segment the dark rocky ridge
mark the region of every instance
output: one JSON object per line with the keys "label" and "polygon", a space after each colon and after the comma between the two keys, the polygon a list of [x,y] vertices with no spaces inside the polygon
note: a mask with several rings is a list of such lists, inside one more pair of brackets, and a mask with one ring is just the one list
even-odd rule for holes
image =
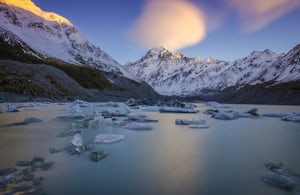
{"label": "dark rocky ridge", "polygon": [[[55,101],[71,101],[77,99],[77,98],[88,101],[123,101],[129,98],[159,98],[158,94],[154,92],[152,88],[145,84],[136,82],[112,73],[99,73],[98,76],[102,76],[102,85],[94,81],[95,77],[89,79],[89,75],[82,72],[82,77],[86,79],[87,85],[94,87],[98,85],[98,88],[92,88],[84,87],[78,82],[61,69],[49,65],[41,64],[32,64],[6,60],[0,60],[0,101],[3,102],[26,101],[40,100]],[[114,84],[110,83],[105,77],[105,76],[114,78]],[[90,69],[84,71],[98,71]]]}
{"label": "dark rocky ridge", "polygon": [[0,87],[0,101],[4,102],[21,101],[42,100],[55,101],[69,101],[78,98],[88,101],[110,101],[114,100],[119,101],[127,100],[129,98],[144,98],[148,99],[161,97],[146,83],[140,83],[114,73],[110,73],[94,69],[90,67],[78,66],[70,64],[54,58],[45,58],[41,55],[33,50],[24,42],[11,32],[6,32],[0,28]]}

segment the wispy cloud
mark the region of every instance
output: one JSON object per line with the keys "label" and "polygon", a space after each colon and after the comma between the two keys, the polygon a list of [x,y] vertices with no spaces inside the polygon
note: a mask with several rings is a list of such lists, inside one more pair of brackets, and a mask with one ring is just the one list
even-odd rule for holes
{"label": "wispy cloud", "polygon": [[238,14],[242,17],[243,29],[247,31],[255,31],[260,29],[264,27],[274,21],[278,19],[287,13],[295,9],[300,7],[300,0],[227,0],[228,3],[232,8],[237,10]]}
{"label": "wispy cloud", "polygon": [[205,19],[203,13],[200,8],[196,6],[188,0],[148,0],[145,6],[142,14],[136,21],[130,30],[130,35],[139,43],[148,48],[149,48],[161,45],[166,47],[171,50],[175,50],[196,44],[202,40],[205,37],[206,31]]}

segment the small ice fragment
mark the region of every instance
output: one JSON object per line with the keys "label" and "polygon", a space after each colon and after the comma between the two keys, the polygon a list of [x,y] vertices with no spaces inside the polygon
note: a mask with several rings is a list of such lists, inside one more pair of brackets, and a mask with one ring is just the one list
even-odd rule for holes
{"label": "small ice fragment", "polygon": [[82,134],[75,134],[72,139],[71,142],[74,146],[79,147],[83,146],[83,141],[81,135]]}

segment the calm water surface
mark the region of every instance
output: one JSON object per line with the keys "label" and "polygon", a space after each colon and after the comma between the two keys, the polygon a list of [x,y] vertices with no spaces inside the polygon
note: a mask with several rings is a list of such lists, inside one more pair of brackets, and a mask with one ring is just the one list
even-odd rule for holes
{"label": "calm water surface", "polygon": [[[286,162],[292,171],[300,174],[300,123],[282,121],[277,118],[262,118],[254,119],[242,118],[230,121],[216,120],[207,115],[201,113],[209,108],[198,103],[199,114],[172,114],[131,110],[134,112],[146,114],[150,119],[159,119],[159,123],[151,123],[153,130],[147,131],[139,131],[127,130],[115,125],[106,125],[94,128],[83,129],[83,137],[85,141],[91,141],[96,134],[103,133],[122,134],[126,136],[124,140],[111,144],[97,144],[95,149],[107,149],[111,154],[97,163],[89,161],[88,152],[78,156],[72,156],[65,152],[61,152],[57,154],[49,154],[49,147],[63,148],[69,144],[72,137],[59,138],[55,135],[71,128],[73,121],[59,120],[57,116],[66,115],[68,105],[50,104],[46,106],[39,106],[37,111],[29,111],[23,108],[17,113],[0,113],[0,125],[23,121],[25,117],[33,117],[40,118],[44,122],[31,124],[24,126],[0,127],[0,169],[14,166],[15,161],[30,159],[34,156],[43,156],[48,161],[53,161],[54,165],[50,171],[39,173],[44,176],[43,186],[46,193],[51,195],[70,194],[113,194],[149,195],[160,194],[194,194],[213,195],[226,194],[231,195],[252,194],[270,194],[274,195],[287,194],[296,194],[296,192],[287,192],[267,185],[262,182],[261,178],[267,171],[263,164],[270,161],[279,161]],[[289,113],[300,110],[300,106],[232,105],[225,110],[246,111],[254,107],[258,108],[260,114],[271,112]],[[174,121],[178,119],[204,119],[212,126],[207,129],[191,129],[185,126],[176,126]],[[93,104],[93,106],[81,109],[86,113],[91,113],[94,109],[99,111],[119,108],[97,107]]]}

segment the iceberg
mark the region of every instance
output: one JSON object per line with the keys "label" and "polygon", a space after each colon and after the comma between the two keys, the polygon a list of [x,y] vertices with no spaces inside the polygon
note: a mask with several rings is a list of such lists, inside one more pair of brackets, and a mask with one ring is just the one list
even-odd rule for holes
{"label": "iceberg", "polygon": [[272,186],[280,188],[286,190],[292,190],[295,186],[295,182],[289,177],[282,175],[277,174],[272,172],[270,172],[263,176],[263,181],[268,184]]}
{"label": "iceberg", "polygon": [[11,103],[7,105],[7,111],[10,112],[19,112],[19,110],[17,109],[15,104]]}
{"label": "iceberg", "polygon": [[210,127],[210,125],[189,125],[189,128],[196,129],[206,129]]}
{"label": "iceberg", "polygon": [[207,102],[203,105],[212,107],[217,108],[230,108],[230,106],[228,105],[224,105],[214,101],[211,101]]}
{"label": "iceberg", "polygon": [[94,110],[92,114],[86,116],[85,119],[85,120],[90,121],[88,120],[92,120],[97,117],[102,116],[102,114],[97,111]]}
{"label": "iceberg", "polygon": [[216,109],[217,110],[210,109],[208,109],[202,113],[209,115],[214,115],[220,111]]}
{"label": "iceberg", "polygon": [[88,121],[88,126],[89,128],[97,126],[101,126],[102,125],[104,121],[104,117],[102,116],[97,116],[99,117],[94,117],[94,118]]}
{"label": "iceberg", "polygon": [[109,152],[108,152],[104,150],[98,150],[100,151],[95,151],[90,153],[89,156],[90,160],[93,161],[97,162],[98,161],[102,159],[108,155],[109,155]]}
{"label": "iceberg", "polygon": [[281,120],[288,121],[296,122],[300,122],[300,112],[295,112],[293,113],[288,115],[281,118]]}
{"label": "iceberg", "polygon": [[102,102],[104,103],[99,103],[95,106],[100,107],[119,107],[119,103],[117,102]]}
{"label": "iceberg", "polygon": [[230,113],[221,111],[212,116],[213,118],[223,120],[232,120],[237,118],[237,113]]}
{"label": "iceberg", "polygon": [[267,117],[282,118],[288,115],[289,114],[279,113],[264,113],[266,114],[262,114],[262,116]]}
{"label": "iceberg", "polygon": [[204,120],[198,120],[194,119],[190,120],[184,119],[176,119],[175,122],[176,125],[199,125],[204,124],[207,122]]}
{"label": "iceberg", "polygon": [[134,113],[129,113],[127,116],[128,119],[131,120],[135,120],[139,119],[146,118],[146,115]]}
{"label": "iceberg", "polygon": [[89,107],[90,105],[88,102],[81,100],[78,99],[76,100],[73,102],[72,101],[72,105],[77,105],[81,107]]}
{"label": "iceberg", "polygon": [[14,126],[23,125],[27,125],[31,123],[35,123],[42,122],[42,120],[37,118],[31,117],[27,117],[29,118],[25,118],[22,122],[17,122],[9,124],[8,126]]}
{"label": "iceberg", "polygon": [[148,107],[144,106],[146,107],[141,107],[142,112],[143,111],[150,112],[158,112],[160,108],[161,107],[155,106],[146,106]]}
{"label": "iceberg", "polygon": [[71,142],[74,146],[78,147],[82,147],[84,144],[83,145],[83,140],[81,134],[75,134],[72,139]]}
{"label": "iceberg", "polygon": [[73,104],[75,105],[71,105],[68,109],[68,115],[64,116],[60,116],[57,118],[64,119],[72,119],[70,120],[84,119],[85,117],[86,116],[82,113],[81,109],[78,104]]}
{"label": "iceberg", "polygon": [[152,126],[139,123],[135,122],[132,122],[124,126],[123,127],[123,128],[133,130],[151,130],[153,129]]}
{"label": "iceberg", "polygon": [[117,142],[125,138],[125,135],[115,134],[99,134],[97,135],[96,135],[94,139],[94,143],[110,143]]}
{"label": "iceberg", "polygon": [[159,110],[159,112],[164,113],[197,113],[200,111],[194,108],[189,108],[173,107],[161,107]]}

